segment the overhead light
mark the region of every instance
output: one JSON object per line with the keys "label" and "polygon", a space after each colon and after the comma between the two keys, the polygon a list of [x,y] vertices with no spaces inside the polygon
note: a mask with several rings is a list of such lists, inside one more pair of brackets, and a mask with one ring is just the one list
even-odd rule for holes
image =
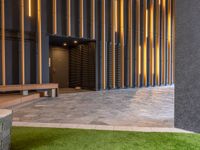
{"label": "overhead light", "polygon": [[75,41],[73,42],[76,44],[79,42]]}
{"label": "overhead light", "polygon": [[67,43],[64,43],[63,46],[67,46]]}

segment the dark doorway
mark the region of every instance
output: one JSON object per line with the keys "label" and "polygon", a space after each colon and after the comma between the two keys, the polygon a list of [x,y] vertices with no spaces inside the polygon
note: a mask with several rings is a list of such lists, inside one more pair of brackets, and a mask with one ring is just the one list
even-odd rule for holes
{"label": "dark doorway", "polygon": [[61,47],[51,47],[50,50],[50,59],[49,57],[50,65],[50,79],[52,83],[57,83],[59,84],[59,88],[69,88],[69,50]]}
{"label": "dark doorway", "polygon": [[86,39],[82,39],[70,37],[50,36],[50,40],[49,43],[51,48],[50,49],[50,82],[57,83],[58,83],[60,88],[65,89],[64,91],[72,90],[77,89],[74,91],[81,90],[96,90],[96,42],[94,41],[90,41]]}
{"label": "dark doorway", "polygon": [[69,86],[72,88],[80,87],[82,89],[87,89],[94,90],[95,88],[95,43],[89,43],[87,44],[81,44],[74,47],[71,47],[69,54],[70,56],[69,61],[70,59],[69,66],[70,69],[69,74],[70,72],[69,78],[70,76],[69,82]]}

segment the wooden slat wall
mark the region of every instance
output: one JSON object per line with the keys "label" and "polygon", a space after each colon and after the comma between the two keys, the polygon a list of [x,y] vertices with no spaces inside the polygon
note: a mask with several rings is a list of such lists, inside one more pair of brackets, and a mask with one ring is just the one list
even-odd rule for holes
{"label": "wooden slat wall", "polygon": [[113,70],[112,66],[113,68],[112,64],[113,66],[112,59],[112,54],[113,50],[112,47],[112,43],[110,43],[106,46],[108,46],[107,51],[108,49],[107,54],[107,69],[108,67],[107,76],[107,84],[109,85],[107,85],[109,89],[113,88],[113,72],[112,68]]}
{"label": "wooden slat wall", "polygon": [[75,88],[76,87],[80,87],[84,89],[89,89],[94,90],[95,88],[95,44],[93,43],[89,43],[91,44],[80,45],[76,47],[71,48],[70,50],[70,54],[69,71],[70,75],[69,83],[69,87]]}
{"label": "wooden slat wall", "polygon": [[121,79],[120,76],[121,78],[120,74],[121,70],[120,72],[121,68],[120,61],[121,56],[120,45],[119,43],[118,46],[117,44],[115,48],[116,52],[115,54],[116,62],[115,61],[116,66],[115,64],[116,70],[115,68],[116,71],[116,75],[115,73],[116,79],[116,88],[120,88]]}
{"label": "wooden slat wall", "polygon": [[[45,30],[43,14],[50,6],[52,10],[51,17],[50,22],[46,23],[48,28],[51,23],[51,30],[53,27],[53,35],[66,34],[61,36],[73,36],[85,39],[86,38],[96,39],[97,46],[91,48],[90,45],[79,45],[83,48],[78,47],[74,48],[71,54],[73,60],[71,63],[72,67],[77,68],[77,70],[72,70],[72,74],[75,73],[72,77],[71,84],[73,86],[93,87],[93,85],[88,85],[89,79],[94,78],[98,80],[98,89],[122,88],[135,87],[135,85],[139,87],[146,86],[165,85],[174,83],[174,66],[175,24],[175,0],[100,0],[102,1],[93,0],[89,1],[85,0],[67,0],[60,3],[56,0],[52,0],[52,2],[46,9],[43,5],[49,2],[37,0],[37,5],[32,11],[37,27],[36,44],[38,55],[37,62],[38,83],[43,83],[43,79],[45,75],[43,71],[44,61],[43,57],[49,57],[42,55],[46,46],[44,42],[43,37]],[[1,81],[2,85],[6,85],[7,69],[5,64],[6,62],[6,46],[5,41],[6,37],[5,30],[6,16],[4,16],[5,11],[4,0],[1,0],[1,55]],[[26,30],[23,32],[23,25],[21,27],[23,37],[22,38],[22,56],[20,52],[21,57],[26,60],[23,53],[26,52],[26,47],[23,47],[24,43],[24,33],[26,36]],[[60,19],[59,14],[60,4],[64,4],[61,9],[66,9],[64,12],[67,17]],[[21,23],[25,22],[26,26],[26,12],[21,11]],[[19,75],[23,82],[25,79],[24,75],[27,71],[23,71]],[[90,63],[90,59],[92,60],[97,59],[96,63],[96,67]],[[19,68],[24,68],[24,60]],[[96,74],[90,70],[96,69]],[[87,15],[89,11],[93,14]],[[90,58],[90,55],[97,56]],[[58,31],[67,31],[62,33]],[[146,33],[148,29],[148,37]],[[93,48],[96,50],[91,52]],[[88,25],[87,29],[84,28]],[[27,10],[25,5],[25,10]]]}
{"label": "wooden slat wall", "polygon": [[70,77],[69,82],[69,87],[73,87],[71,88],[77,87],[81,87],[81,52],[80,47],[75,47],[71,49],[70,52],[70,58],[69,56],[70,60],[69,64],[70,68],[69,66],[70,69],[69,74],[70,72],[69,79]]}

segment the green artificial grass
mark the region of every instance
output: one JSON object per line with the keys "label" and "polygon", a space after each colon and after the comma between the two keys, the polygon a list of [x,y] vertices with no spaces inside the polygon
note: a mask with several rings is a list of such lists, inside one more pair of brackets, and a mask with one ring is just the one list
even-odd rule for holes
{"label": "green artificial grass", "polygon": [[164,133],[152,133],[130,132],[125,132],[105,131],[87,130],[65,129],[36,128],[30,128],[14,127],[12,130],[12,137],[11,150],[200,150],[200,134],[186,134]]}

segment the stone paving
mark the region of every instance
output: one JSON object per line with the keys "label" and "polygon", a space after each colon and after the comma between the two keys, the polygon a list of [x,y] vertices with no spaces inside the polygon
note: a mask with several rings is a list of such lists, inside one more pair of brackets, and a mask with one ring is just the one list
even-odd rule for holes
{"label": "stone paving", "polygon": [[49,98],[41,99],[40,101],[16,107],[13,108],[14,112],[13,120],[16,122],[43,123],[76,124],[86,125],[121,126],[144,127],[152,127],[173,128],[174,120],[174,86],[169,86],[167,87],[144,88],[138,89],[126,89],[120,90],[98,91],[85,92],[81,93],[62,94],[57,98]]}

